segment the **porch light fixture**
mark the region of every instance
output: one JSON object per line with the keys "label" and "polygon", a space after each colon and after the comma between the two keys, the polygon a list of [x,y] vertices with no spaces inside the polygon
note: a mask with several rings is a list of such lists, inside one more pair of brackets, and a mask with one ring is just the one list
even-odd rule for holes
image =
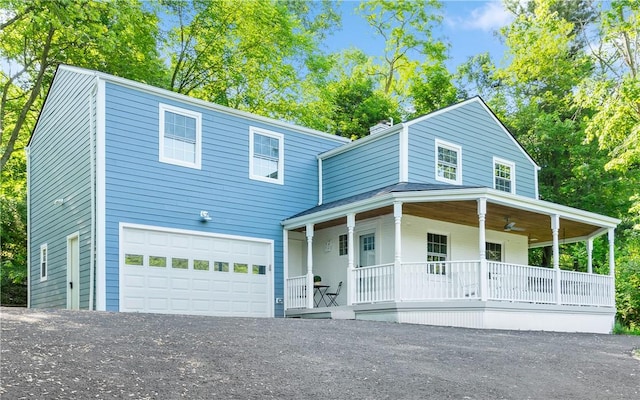
{"label": "porch light fixture", "polygon": [[54,205],[56,206],[60,206],[64,204],[64,200],[63,198],[59,198],[55,200],[54,201]]}
{"label": "porch light fixture", "polygon": [[209,214],[209,212],[207,211],[202,210],[201,212],[200,210],[200,217],[202,222],[206,222],[211,221],[212,218],[211,217]]}

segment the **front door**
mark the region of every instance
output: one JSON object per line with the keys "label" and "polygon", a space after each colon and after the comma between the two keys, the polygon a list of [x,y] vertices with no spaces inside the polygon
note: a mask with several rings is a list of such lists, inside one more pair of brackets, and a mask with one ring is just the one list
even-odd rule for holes
{"label": "front door", "polygon": [[67,287],[67,309],[79,309],[79,291],[80,287],[79,270],[79,234],[69,235],[67,239],[67,276],[68,280]]}
{"label": "front door", "polygon": [[359,235],[359,266],[362,267],[371,266],[376,264],[375,249],[375,235],[374,233]]}

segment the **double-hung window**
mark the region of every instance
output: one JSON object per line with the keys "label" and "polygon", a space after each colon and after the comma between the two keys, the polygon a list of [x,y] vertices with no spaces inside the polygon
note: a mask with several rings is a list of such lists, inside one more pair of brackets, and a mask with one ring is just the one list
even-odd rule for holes
{"label": "double-hung window", "polygon": [[491,261],[502,262],[502,246],[500,243],[496,243],[486,242],[486,260]]}
{"label": "double-hung window", "polygon": [[435,147],[436,151],[436,180],[453,184],[462,184],[462,179],[461,162],[462,154],[461,147],[453,144],[436,139]]}
{"label": "double-hung window", "polygon": [[48,274],[48,249],[47,244],[42,244],[40,248],[40,280],[43,281],[47,280]]}
{"label": "double-hung window", "polygon": [[510,193],[515,193],[515,166],[512,162],[500,159],[494,157],[493,161],[494,165],[494,189]]}
{"label": "double-hung window", "polygon": [[433,233],[427,233],[427,250],[428,272],[432,274],[446,274],[444,262],[448,259],[448,239],[446,235],[435,234]]}
{"label": "double-hung window", "polygon": [[200,113],[164,104],[160,104],[159,109],[160,113],[159,158],[161,162],[199,169],[201,168],[201,142],[202,118]]}
{"label": "double-hung window", "polygon": [[284,137],[282,134],[252,127],[250,129],[250,155],[249,159],[250,169],[250,179],[273,183],[284,184],[284,153],[283,149],[284,143]]}
{"label": "double-hung window", "polygon": [[339,236],[339,254],[340,256],[347,255],[348,253],[348,238],[346,234],[344,234]]}

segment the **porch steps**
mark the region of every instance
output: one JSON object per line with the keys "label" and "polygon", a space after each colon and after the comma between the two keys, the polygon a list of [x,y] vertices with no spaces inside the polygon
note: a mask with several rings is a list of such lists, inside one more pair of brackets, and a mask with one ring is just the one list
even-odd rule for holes
{"label": "porch steps", "polygon": [[354,320],[355,318],[355,311],[352,309],[337,309],[335,310],[331,310],[331,317],[332,319],[341,320]]}

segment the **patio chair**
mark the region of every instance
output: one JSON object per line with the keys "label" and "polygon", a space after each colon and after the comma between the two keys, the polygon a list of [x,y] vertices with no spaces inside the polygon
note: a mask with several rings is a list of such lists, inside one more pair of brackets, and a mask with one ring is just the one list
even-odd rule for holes
{"label": "patio chair", "polygon": [[337,290],[334,292],[327,292],[323,295],[330,300],[328,306],[338,306],[338,304],[336,301],[337,297],[339,296],[340,292],[343,283],[341,280],[338,285]]}

